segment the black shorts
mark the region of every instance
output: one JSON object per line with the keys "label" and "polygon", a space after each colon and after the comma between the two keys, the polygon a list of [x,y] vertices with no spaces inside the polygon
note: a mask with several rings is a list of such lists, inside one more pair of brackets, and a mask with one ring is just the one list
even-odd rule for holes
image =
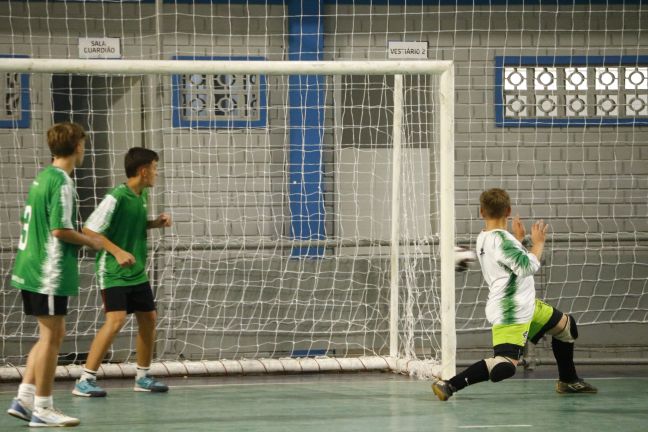
{"label": "black shorts", "polygon": [[503,343],[493,347],[494,356],[500,356],[507,357],[511,359],[518,360],[523,356],[524,347],[513,344],[507,343]]}
{"label": "black shorts", "polygon": [[60,296],[37,293],[25,290],[21,290],[23,305],[23,310],[26,315],[37,316],[44,316],[67,315],[68,296]]}
{"label": "black shorts", "polygon": [[149,281],[138,285],[113,287],[106,288],[101,291],[104,305],[105,312],[126,311],[128,315],[135,312],[148,312],[156,310],[153,293]]}

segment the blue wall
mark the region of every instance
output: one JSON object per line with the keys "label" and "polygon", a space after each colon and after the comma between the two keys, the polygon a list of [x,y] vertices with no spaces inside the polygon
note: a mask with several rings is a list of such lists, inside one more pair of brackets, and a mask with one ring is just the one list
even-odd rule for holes
{"label": "blue wall", "polygon": [[[322,151],[325,115],[323,107],[325,95],[324,90],[324,76],[289,76],[289,125],[290,129],[289,178],[289,194],[291,218],[291,237],[297,240],[321,240],[325,238],[325,217]],[[300,0],[290,0],[288,4],[289,16],[289,60],[323,60],[323,35],[322,2],[317,0],[304,1]],[[324,254],[324,248],[318,247],[293,248],[292,256],[320,256]]]}

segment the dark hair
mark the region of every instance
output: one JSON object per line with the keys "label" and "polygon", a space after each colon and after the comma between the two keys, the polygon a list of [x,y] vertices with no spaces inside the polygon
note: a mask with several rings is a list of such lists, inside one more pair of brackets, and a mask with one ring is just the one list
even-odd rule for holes
{"label": "dark hair", "polygon": [[53,157],[66,157],[72,155],[76,150],[79,144],[86,136],[84,129],[79,124],[68,122],[63,122],[52,125],[47,132],[47,142]]}
{"label": "dark hair", "polygon": [[511,206],[509,194],[505,190],[498,188],[493,188],[483,192],[480,196],[480,204],[484,217],[496,219],[506,216],[507,211]]}
{"label": "dark hair", "polygon": [[141,147],[134,147],[129,149],[125,157],[124,164],[127,177],[129,178],[137,176],[139,168],[150,164],[154,161],[159,161],[159,156],[155,151]]}

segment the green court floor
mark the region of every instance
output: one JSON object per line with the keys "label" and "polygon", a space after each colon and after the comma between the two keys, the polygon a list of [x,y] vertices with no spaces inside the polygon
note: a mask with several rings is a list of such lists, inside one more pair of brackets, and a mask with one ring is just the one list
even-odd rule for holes
{"label": "green court floor", "polygon": [[[169,394],[146,394],[132,392],[130,380],[106,380],[102,383],[110,393],[106,399],[86,399],[71,396],[71,382],[57,383],[55,404],[67,414],[77,416],[82,420],[79,430],[98,431],[278,431],[469,431],[473,430],[572,431],[608,431],[619,432],[648,431],[648,377],[593,378],[588,380],[601,389],[598,395],[558,395],[553,391],[553,379],[515,379],[497,384],[485,383],[468,388],[446,403],[438,401],[431,392],[429,383],[388,373],[370,374],[314,375],[309,376],[175,379],[167,382],[172,386]],[[26,431],[26,423],[6,415],[0,416],[0,431]],[[0,385],[0,405],[6,407],[15,393],[16,383]]]}

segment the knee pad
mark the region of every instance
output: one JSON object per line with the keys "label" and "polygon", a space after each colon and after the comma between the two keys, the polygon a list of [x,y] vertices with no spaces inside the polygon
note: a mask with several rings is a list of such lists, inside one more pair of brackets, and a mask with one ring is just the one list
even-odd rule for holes
{"label": "knee pad", "polygon": [[564,329],[553,337],[563,342],[569,343],[573,343],[578,337],[578,331],[575,319],[571,315],[566,315],[568,320],[566,325]]}
{"label": "knee pad", "polygon": [[514,376],[516,372],[516,367],[510,360],[505,357],[501,356],[498,356],[484,360],[487,366],[489,374],[490,380],[493,382],[498,382]]}

